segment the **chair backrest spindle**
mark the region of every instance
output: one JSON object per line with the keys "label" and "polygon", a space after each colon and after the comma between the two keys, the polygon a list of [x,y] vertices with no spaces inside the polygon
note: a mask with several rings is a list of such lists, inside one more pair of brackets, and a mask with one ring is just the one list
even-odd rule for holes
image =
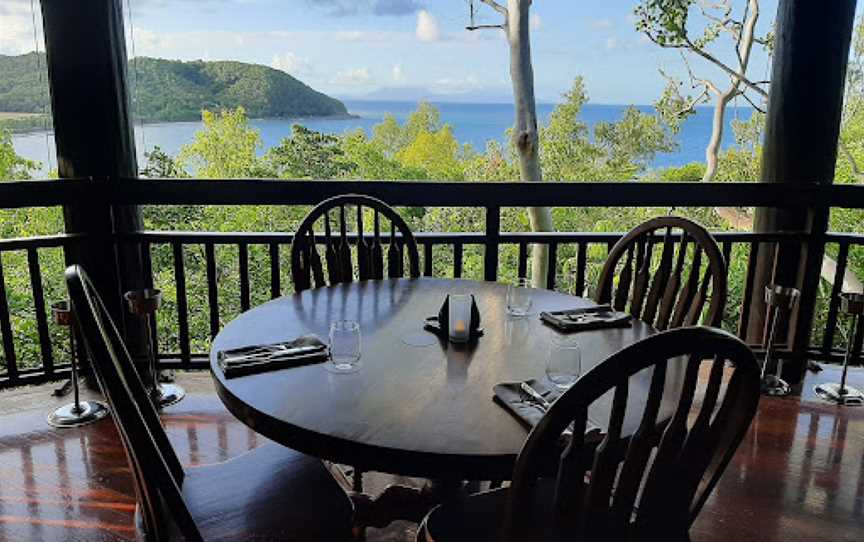
{"label": "chair backrest spindle", "polygon": [[[549,410],[529,435],[515,466],[502,532],[504,540],[523,540],[531,536],[526,514],[519,511],[526,506],[550,510],[557,524],[555,531],[571,535],[574,540],[608,539],[629,541],[685,540],[688,530],[744,436],[756,412],[759,398],[759,369],[751,350],[737,338],[721,330],[704,327],[686,327],[660,333],[619,351],[580,378]],[[584,434],[590,406],[612,392],[612,406],[603,441],[595,447],[585,443]],[[537,480],[548,476],[548,460],[556,455],[560,456],[553,503],[537,503]],[[634,434],[622,438],[629,402],[644,403]],[[634,375],[650,370],[650,385],[633,386]],[[570,444],[561,452],[562,434],[569,427],[574,431]],[[709,371],[700,371],[705,363],[711,364]]]}
{"label": "chair backrest spindle", "polygon": [[[382,218],[390,222],[390,238],[387,253],[387,273],[390,278],[400,278],[406,275],[404,260],[407,256],[410,277],[420,277],[419,255],[414,237],[404,220],[391,208],[379,200],[364,195],[347,195],[329,199],[316,206],[307,216],[298,228],[292,248],[292,275],[296,290],[301,291],[309,288],[354,281],[355,275],[352,262],[352,244],[356,253],[357,271],[356,276],[359,280],[384,279],[384,250],[381,240]],[[317,253],[314,230],[319,220],[323,222],[326,270],[326,280],[320,256],[318,256],[318,268],[313,265]],[[356,244],[349,235],[348,206],[356,206]],[[367,209],[372,210],[374,234],[370,243],[367,237],[363,211]],[[333,239],[333,228],[330,223],[330,211],[338,208],[338,239]]]}
{"label": "chair backrest spindle", "polygon": [[[719,248],[709,233],[698,224],[682,217],[659,217],[648,221],[635,228],[621,239],[611,250],[599,278],[596,297],[596,302],[613,304],[616,310],[624,310],[661,330],[700,323],[719,327],[725,309],[727,290],[726,264]],[[659,260],[655,262],[655,247],[662,244]]]}

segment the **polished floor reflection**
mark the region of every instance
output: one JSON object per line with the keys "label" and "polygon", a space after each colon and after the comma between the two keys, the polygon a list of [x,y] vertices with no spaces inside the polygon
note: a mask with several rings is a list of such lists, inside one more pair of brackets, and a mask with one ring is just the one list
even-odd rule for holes
{"label": "polished floor reflection", "polygon": [[[764,399],[752,429],[691,533],[693,541],[859,541],[864,539],[864,409],[842,409],[819,402],[812,393],[814,383],[838,380],[837,371],[830,367],[820,374],[809,376],[802,398]],[[134,502],[131,478],[113,425],[109,419],[82,429],[55,430],[44,423],[45,416],[55,405],[48,386],[0,393],[0,541],[107,541],[136,539],[132,521]],[[165,410],[166,428],[182,462],[189,465],[222,461],[259,445],[265,440],[241,424],[223,409],[206,374],[182,375],[182,384],[191,392],[184,401]],[[395,525],[388,529],[370,532],[369,540],[414,540],[409,526]],[[850,382],[864,388],[864,371],[854,371]],[[373,487],[388,482],[384,476],[372,479]]]}

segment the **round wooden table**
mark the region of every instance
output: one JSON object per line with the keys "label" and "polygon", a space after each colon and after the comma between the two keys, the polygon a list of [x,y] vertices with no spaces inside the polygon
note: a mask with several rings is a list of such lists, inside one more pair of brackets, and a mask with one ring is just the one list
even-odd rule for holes
{"label": "round wooden table", "polygon": [[[542,323],[537,315],[540,310],[570,309],[594,304],[586,300],[546,290],[534,290],[532,315],[522,318],[509,317],[505,310],[505,285],[498,283],[422,278],[359,282],[312,290],[270,301],[239,316],[220,332],[212,345],[211,368],[219,396],[229,410],[251,428],[270,439],[313,456],[370,470],[417,477],[483,480],[508,479],[528,431],[492,399],[494,384],[544,376],[548,342],[558,332]],[[332,374],[321,364],[226,379],[215,363],[218,350],[289,340],[310,332],[326,340],[331,320],[358,319],[362,333],[362,370],[351,374]],[[480,310],[485,335],[469,346],[436,342],[427,346],[412,346],[405,342],[421,332],[424,317],[436,314],[447,293],[474,293]],[[654,332],[649,326],[636,320],[631,327],[571,333],[581,344],[583,371],[587,371],[614,352]],[[650,375],[636,376],[630,386],[633,409],[629,408],[623,432],[633,431],[638,423],[640,388],[647,390]],[[591,409],[591,418],[603,425],[609,413],[609,402],[601,400]]]}

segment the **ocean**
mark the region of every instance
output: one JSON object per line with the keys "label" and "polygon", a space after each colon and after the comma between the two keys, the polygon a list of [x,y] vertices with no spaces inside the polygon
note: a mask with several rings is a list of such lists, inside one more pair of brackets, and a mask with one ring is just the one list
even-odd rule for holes
{"label": "ocean", "polygon": [[[416,102],[380,101],[357,101],[349,100],[344,102],[355,118],[337,119],[255,119],[250,124],[260,130],[265,149],[275,145],[284,137],[290,135],[292,125],[298,123],[317,131],[334,134],[340,134],[359,128],[371,133],[372,127],[381,122],[386,114],[391,113],[398,121],[404,121],[417,106]],[[514,108],[512,104],[466,103],[433,103],[440,112],[442,121],[449,124],[460,142],[470,144],[476,149],[482,151],[489,140],[504,141],[505,131],[513,124]],[[713,107],[701,107],[683,125],[678,135],[679,148],[675,152],[656,155],[652,168],[660,168],[704,160],[704,151],[711,134]],[[170,155],[176,155],[182,146],[192,140],[196,131],[202,128],[201,121],[136,125],[135,130],[139,164],[144,165],[144,151],[157,146]],[[56,156],[52,135],[49,131],[13,135],[13,144],[18,154],[41,163],[44,171],[56,168]],[[614,105],[586,104],[582,111],[582,120],[590,126],[603,121],[614,121],[620,119],[626,106]],[[724,132],[723,149],[735,144],[730,125],[733,119],[747,120],[753,111],[749,108],[729,108],[727,115],[727,128]],[[542,123],[547,123],[555,104],[538,104],[538,115]],[[644,112],[653,112],[652,106],[637,106]]]}

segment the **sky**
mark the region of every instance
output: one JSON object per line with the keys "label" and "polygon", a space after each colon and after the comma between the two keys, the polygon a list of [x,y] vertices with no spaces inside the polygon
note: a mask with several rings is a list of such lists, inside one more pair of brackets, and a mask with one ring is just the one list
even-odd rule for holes
{"label": "sky", "polygon": [[[285,71],[320,91],[343,98],[500,102],[512,101],[509,73],[509,51],[502,31],[495,29],[470,32],[464,28],[469,21],[468,0],[125,0],[129,54],[186,60],[235,60],[264,64]],[[543,102],[557,102],[578,75],[583,76],[592,103],[649,104],[658,99],[666,82],[657,69],[685,79],[688,73],[677,51],[661,49],[635,30],[633,11],[639,0],[535,0],[531,9],[531,35],[537,99]],[[34,49],[34,22],[41,24],[30,10],[31,0],[0,0],[0,54],[17,54]],[[756,50],[751,65],[751,79],[766,79],[770,69],[766,53]],[[776,11],[776,0],[761,0],[760,34],[769,29]],[[690,63],[695,75],[724,82],[722,74],[698,59]],[[476,0],[477,24],[498,24],[501,16]],[[715,54],[731,62],[735,55],[729,41],[725,39]],[[738,9],[746,3],[742,0],[728,0]]]}

